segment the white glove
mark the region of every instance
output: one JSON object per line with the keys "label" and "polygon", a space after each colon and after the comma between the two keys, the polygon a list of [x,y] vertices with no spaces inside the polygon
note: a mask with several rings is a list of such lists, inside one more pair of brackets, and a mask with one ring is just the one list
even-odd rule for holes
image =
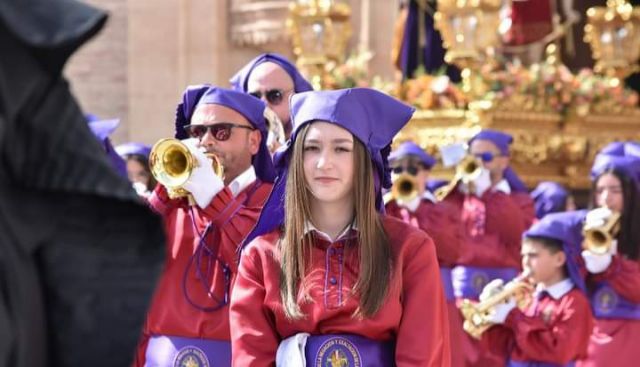
{"label": "white glove", "polygon": [[598,227],[604,225],[609,217],[612,215],[612,211],[606,207],[599,207],[588,212],[585,219],[585,226],[594,227]]}
{"label": "white glove", "polygon": [[[509,297],[509,299],[502,303],[496,305],[486,319],[489,322],[493,324],[502,324],[506,319],[508,315],[516,306],[516,302],[513,297]],[[500,292],[504,288],[504,283],[502,279],[495,279],[487,284],[480,295],[479,298],[481,302]]]}
{"label": "white glove", "polygon": [[588,271],[593,274],[603,273],[610,265],[612,261],[613,253],[606,253],[601,255],[595,254],[588,250],[584,250],[581,254],[585,262],[585,265]]}
{"label": "white glove", "polygon": [[207,207],[216,194],[224,188],[224,183],[221,178],[216,175],[213,169],[211,160],[206,155],[197,145],[197,139],[187,139],[182,141],[189,149],[193,156],[197,159],[198,167],[194,168],[190,177],[183,185],[184,189],[190,192],[198,206],[203,209]]}
{"label": "white glove", "polygon": [[299,333],[283,340],[278,347],[276,355],[276,367],[306,367],[306,362],[305,351],[307,339],[311,334],[306,333]]}

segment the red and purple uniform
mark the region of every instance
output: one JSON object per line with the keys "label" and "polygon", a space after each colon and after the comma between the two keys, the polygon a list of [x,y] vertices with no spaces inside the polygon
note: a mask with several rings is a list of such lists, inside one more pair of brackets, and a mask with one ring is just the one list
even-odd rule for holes
{"label": "red and purple uniform", "polygon": [[511,311],[503,324],[493,326],[482,335],[482,345],[495,354],[506,356],[508,367],[549,367],[574,366],[576,361],[586,356],[589,340],[593,326],[593,318],[588,300],[582,291],[574,287],[572,280],[568,278],[544,290],[538,290],[534,295],[533,300],[524,311],[516,308]]}
{"label": "red and purple uniform", "polygon": [[383,224],[391,246],[394,263],[387,298],[375,315],[367,318],[359,318],[353,315],[359,307],[359,297],[352,291],[359,274],[359,260],[357,239],[352,230],[334,242],[316,232],[309,265],[301,282],[298,305],[305,316],[299,320],[288,319],[284,314],[280,290],[281,265],[277,245],[281,233],[276,231],[257,238],[244,250],[230,308],[230,319],[234,327],[232,332],[233,365],[245,367],[274,366],[278,347],[282,340],[300,333],[315,335],[328,334],[344,334],[355,335],[379,342],[391,342],[395,347],[395,366],[449,366],[448,324],[446,320],[446,308],[433,241],[425,233],[388,216],[382,216]]}
{"label": "red and purple uniform", "polygon": [[228,344],[230,339],[228,300],[237,272],[238,247],[257,221],[263,204],[273,185],[255,180],[235,196],[230,188],[226,187],[216,195],[208,206],[202,210],[197,205],[188,206],[185,200],[170,200],[163,186],[159,185],[149,200],[150,206],[164,217],[168,242],[165,268],[159,282],[148,313],[141,342],[138,347],[135,366],[144,366],[148,355],[148,343],[156,337],[164,336],[199,339],[209,342],[221,341]]}
{"label": "red and purple uniform", "polygon": [[[503,180],[487,191],[479,198],[474,195],[466,195],[458,191],[451,193],[445,200],[461,210],[462,222],[466,237],[460,256],[452,273],[454,292],[457,299],[468,299],[477,300],[480,293],[486,284],[494,279],[499,278],[507,282],[518,274],[520,267],[520,254],[522,234],[533,221],[534,215],[533,202],[527,194],[511,193],[507,181]],[[476,340],[467,335],[464,339],[464,354],[468,365],[481,366],[502,366],[502,356],[494,356],[484,352]]]}
{"label": "red and purple uniform", "polygon": [[611,264],[605,272],[598,274],[590,274],[588,278],[590,297],[594,315],[596,319],[594,331],[589,345],[588,356],[585,360],[578,363],[579,367],[612,366],[620,367],[637,366],[640,353],[636,344],[640,337],[640,263],[635,260],[626,259],[618,255],[614,255]]}
{"label": "red and purple uniform", "polygon": [[451,278],[451,268],[456,262],[459,257],[464,238],[464,233],[460,221],[460,214],[457,208],[450,204],[445,202],[436,203],[431,197],[430,193],[426,193],[425,198],[420,199],[415,210],[399,205],[394,199],[385,206],[386,214],[400,219],[406,223],[423,230],[433,239],[435,246],[448,309],[451,351],[452,349],[451,365],[455,367],[464,365],[464,360],[462,354],[453,351],[458,350],[462,345],[465,335],[463,330],[461,317],[456,305]]}

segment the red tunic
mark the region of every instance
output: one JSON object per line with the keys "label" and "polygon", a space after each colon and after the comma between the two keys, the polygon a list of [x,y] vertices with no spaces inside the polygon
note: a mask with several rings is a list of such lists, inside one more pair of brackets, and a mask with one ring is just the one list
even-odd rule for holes
{"label": "red tunic", "polygon": [[[405,222],[423,230],[430,235],[434,242],[439,265],[449,267],[455,264],[460,254],[460,250],[464,240],[464,233],[460,221],[460,213],[456,207],[446,202],[434,203],[423,198],[414,213],[398,204],[395,200],[390,201],[385,207],[387,215],[398,218]],[[447,301],[450,335],[450,343],[452,352],[451,361],[452,367],[464,367],[464,356],[456,351],[462,346],[465,335],[462,325],[461,317],[456,305],[455,300]],[[449,283],[447,287],[453,287]],[[450,277],[446,280],[450,281]]]}
{"label": "red tunic", "polygon": [[[460,258],[458,260],[459,264],[483,267],[509,267],[520,268],[520,253],[522,234],[527,228],[527,224],[533,223],[533,205],[528,213],[526,202],[519,196],[515,200],[513,195],[509,195],[499,191],[487,190],[479,200],[484,203],[486,216],[484,230],[484,234],[478,235],[471,235],[467,230],[467,240],[462,249]],[[464,207],[465,195],[455,191],[444,200],[451,203],[461,210],[463,226],[468,229],[472,226],[476,213],[472,213]]]}
{"label": "red tunic", "polygon": [[435,245],[437,258],[441,266],[451,266],[455,264],[461,253],[461,248],[464,241],[464,233],[460,223],[460,212],[456,207],[447,202],[434,203],[423,198],[415,212],[413,212],[397,204],[395,200],[390,201],[385,207],[387,215],[395,217],[413,226],[424,230],[433,240]]}
{"label": "red tunic", "polygon": [[[230,190],[226,188],[219,192],[205,209],[201,209],[197,206],[188,207],[185,200],[173,200],[169,199],[164,188],[159,184],[148,203],[164,217],[167,240],[167,251],[165,267],[160,279],[150,307],[144,327],[142,339],[138,347],[135,366],[144,366],[146,348],[150,335],[164,335],[222,340],[230,340],[228,306],[212,312],[205,312],[191,305],[184,296],[183,279],[185,271],[199,244],[199,236],[194,233],[191,210],[193,210],[196,228],[201,234],[210,222],[213,228],[206,238],[207,247],[218,254],[219,258],[231,268],[231,286],[237,273],[237,249],[239,245],[257,221],[263,204],[270,192],[272,185],[255,181],[234,198]],[[214,307],[218,302],[208,295],[201,281],[197,277],[194,263],[192,264],[186,281],[188,293],[192,301],[202,307]],[[203,260],[201,270],[205,274],[207,265],[211,263],[212,272],[209,280],[210,290],[219,300],[224,298],[225,279],[220,262]]]}
{"label": "red tunic", "polygon": [[[608,365],[613,366],[628,367],[637,366],[640,355],[640,350],[637,346],[637,342],[640,338],[640,320],[628,319],[613,319],[597,318],[593,334],[590,341],[587,358],[583,361],[579,362],[578,367],[596,367]],[[640,262],[626,259],[615,255],[611,264],[607,270],[600,274],[590,274],[589,279],[596,282],[605,281],[621,296],[633,303],[640,304]]]}
{"label": "red tunic", "polygon": [[562,365],[585,357],[593,325],[593,321],[589,301],[578,288],[574,288],[558,299],[547,295],[537,302],[532,302],[528,308],[523,312],[516,308],[508,314],[504,324],[493,326],[482,335],[482,345],[489,349],[495,354],[504,356],[518,362],[531,362],[535,361]]}
{"label": "red tunic", "polygon": [[[356,319],[352,316],[358,307],[358,297],[350,294],[358,275],[358,257],[357,244],[343,245],[341,241],[334,243],[318,239],[313,247],[308,274],[302,282],[310,298],[309,302],[298,302],[306,318],[293,321],[286,318],[283,311],[280,293],[280,265],[276,245],[280,233],[276,231],[255,240],[244,250],[230,308],[233,360],[233,365],[245,367],[274,366],[276,351],[281,340],[301,332],[313,334],[333,334],[340,333],[355,334],[379,341],[396,340],[395,360],[398,367],[411,366],[450,366],[450,355],[446,309],[433,242],[425,233],[388,216],[383,216],[383,223],[391,245],[395,263],[392,280],[387,298],[379,311],[372,318]],[[327,277],[338,279],[325,289]],[[325,260],[330,265],[325,269]]]}

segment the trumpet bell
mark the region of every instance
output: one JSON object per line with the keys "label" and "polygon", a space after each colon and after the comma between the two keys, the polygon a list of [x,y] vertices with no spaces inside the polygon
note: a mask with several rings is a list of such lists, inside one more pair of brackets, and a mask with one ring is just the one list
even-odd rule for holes
{"label": "trumpet bell", "polygon": [[155,144],[152,148],[149,158],[150,169],[152,174],[156,179],[160,183],[169,189],[176,189],[181,187],[189,178],[196,163],[194,158],[185,144],[176,139],[162,139]]}
{"label": "trumpet bell", "polygon": [[400,175],[394,180],[392,188],[392,196],[397,200],[408,202],[412,200],[418,196],[418,186],[417,181],[414,176],[404,174]]}
{"label": "trumpet bell", "polygon": [[612,212],[600,225],[594,225],[586,224],[583,228],[583,234],[584,238],[583,247],[593,253],[601,255],[607,253],[610,249],[616,236],[619,231],[620,227],[619,223],[620,219],[620,213]]}

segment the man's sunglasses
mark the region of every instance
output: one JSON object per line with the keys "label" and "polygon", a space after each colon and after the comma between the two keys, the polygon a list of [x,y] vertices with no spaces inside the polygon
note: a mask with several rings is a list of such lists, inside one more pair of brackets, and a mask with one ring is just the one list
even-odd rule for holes
{"label": "man's sunglasses", "polygon": [[195,124],[185,125],[184,129],[188,135],[192,138],[196,138],[200,139],[209,131],[214,138],[219,141],[227,141],[230,137],[232,128],[242,128],[247,129],[252,131],[256,128],[249,126],[243,125],[223,122],[210,125]]}
{"label": "man's sunglasses", "polygon": [[418,168],[416,166],[410,165],[406,167],[403,166],[399,166],[392,168],[393,172],[394,173],[399,175],[406,171],[409,175],[416,176],[418,172]]}
{"label": "man's sunglasses", "polygon": [[[265,99],[272,105],[279,105],[284,100],[284,95],[288,92],[280,89],[271,89],[264,92]],[[263,95],[263,92],[260,91],[250,92],[249,94],[259,99],[261,99]]]}
{"label": "man's sunglasses", "polygon": [[502,154],[495,154],[491,152],[484,152],[482,153],[474,154],[474,156],[482,161],[482,162],[487,163],[491,162],[496,157],[502,156]]}

